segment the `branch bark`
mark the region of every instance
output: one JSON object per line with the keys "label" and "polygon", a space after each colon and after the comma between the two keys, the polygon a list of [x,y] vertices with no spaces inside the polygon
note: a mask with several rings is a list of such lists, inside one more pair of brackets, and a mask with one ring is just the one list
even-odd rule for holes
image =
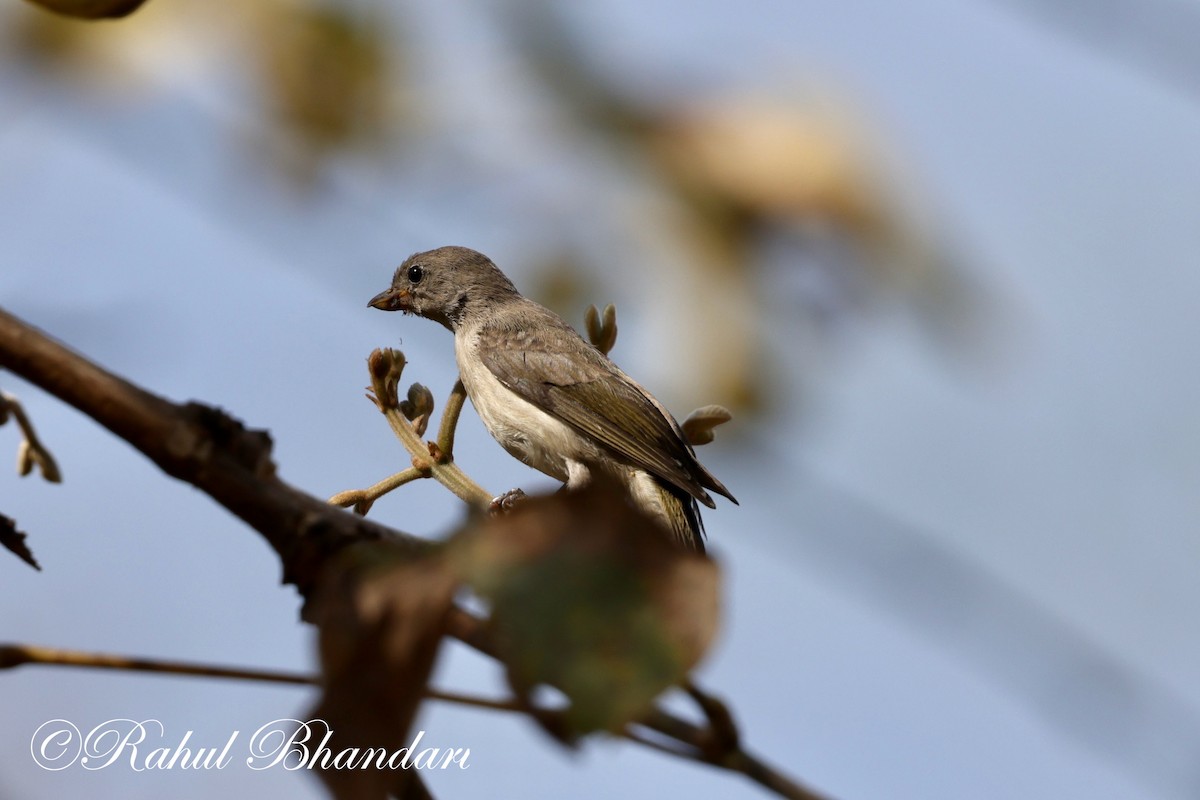
{"label": "branch bark", "polygon": [[147,391],[98,366],[0,308],[0,365],[81,411],[136,448],[169,475],[198,487],[261,534],[281,557],[284,582],[293,583],[306,599],[316,583],[321,567],[333,553],[355,542],[387,540],[418,552],[429,546],[426,541],[391,529],[332,506],[279,480],[271,454],[272,441],[266,431],[250,430],[221,410],[198,403],[176,404]]}

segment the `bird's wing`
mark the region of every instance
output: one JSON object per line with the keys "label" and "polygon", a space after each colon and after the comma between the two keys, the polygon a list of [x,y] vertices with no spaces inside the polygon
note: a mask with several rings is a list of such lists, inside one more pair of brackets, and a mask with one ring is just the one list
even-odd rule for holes
{"label": "bird's wing", "polygon": [[704,486],[729,495],[722,485],[698,463],[675,421],[635,383],[616,368],[607,358],[585,342],[563,322],[540,333],[499,326],[480,332],[478,353],[484,364],[503,385],[542,410],[563,421],[628,462],[672,484],[709,506],[715,506]]}

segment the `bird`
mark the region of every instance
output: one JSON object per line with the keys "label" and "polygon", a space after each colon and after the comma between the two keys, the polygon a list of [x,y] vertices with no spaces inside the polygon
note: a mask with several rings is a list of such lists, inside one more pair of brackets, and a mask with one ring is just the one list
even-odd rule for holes
{"label": "bird", "polygon": [[716,508],[710,490],[737,504],[735,497],[697,459],[678,422],[659,401],[554,312],[524,296],[488,256],[467,247],[447,246],[411,255],[396,269],[390,286],[370,300],[368,307],[419,316],[439,323],[453,333],[457,368],[467,394],[487,430],[509,454],[531,467],[564,483],[567,491],[583,487],[598,473],[615,480],[641,509],[660,522],[676,545],[703,553],[706,539],[697,503]]}

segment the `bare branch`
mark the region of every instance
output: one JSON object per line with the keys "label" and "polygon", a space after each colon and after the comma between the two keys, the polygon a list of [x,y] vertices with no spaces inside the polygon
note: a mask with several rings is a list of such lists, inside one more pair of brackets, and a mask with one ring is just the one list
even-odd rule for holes
{"label": "bare branch", "polygon": [[356,513],[364,516],[378,498],[402,485],[421,478],[429,477],[428,472],[420,467],[412,466],[383,480],[364,490],[349,490],[338,493],[329,499],[330,504],[345,507],[353,506]]}
{"label": "bare branch", "polygon": [[[106,669],[197,677],[208,677],[301,685],[320,685],[320,678],[315,675],[281,671],[226,667],[177,661],[78,651],[19,644],[0,644],[0,670],[28,664]],[[470,707],[511,712],[523,712],[522,706],[514,700],[483,698],[467,694],[428,689],[424,691],[424,698]]]}

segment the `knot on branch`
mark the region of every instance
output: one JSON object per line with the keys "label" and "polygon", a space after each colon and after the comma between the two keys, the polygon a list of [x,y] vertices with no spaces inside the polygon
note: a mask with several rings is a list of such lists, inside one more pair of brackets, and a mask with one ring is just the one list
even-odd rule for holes
{"label": "knot on branch", "polygon": [[189,442],[177,442],[177,455],[197,462],[201,467],[214,451],[220,452],[257,477],[269,477],[275,474],[275,466],[271,456],[273,443],[267,431],[247,429],[243,423],[220,409],[195,402],[184,405],[183,412],[195,434]]}

